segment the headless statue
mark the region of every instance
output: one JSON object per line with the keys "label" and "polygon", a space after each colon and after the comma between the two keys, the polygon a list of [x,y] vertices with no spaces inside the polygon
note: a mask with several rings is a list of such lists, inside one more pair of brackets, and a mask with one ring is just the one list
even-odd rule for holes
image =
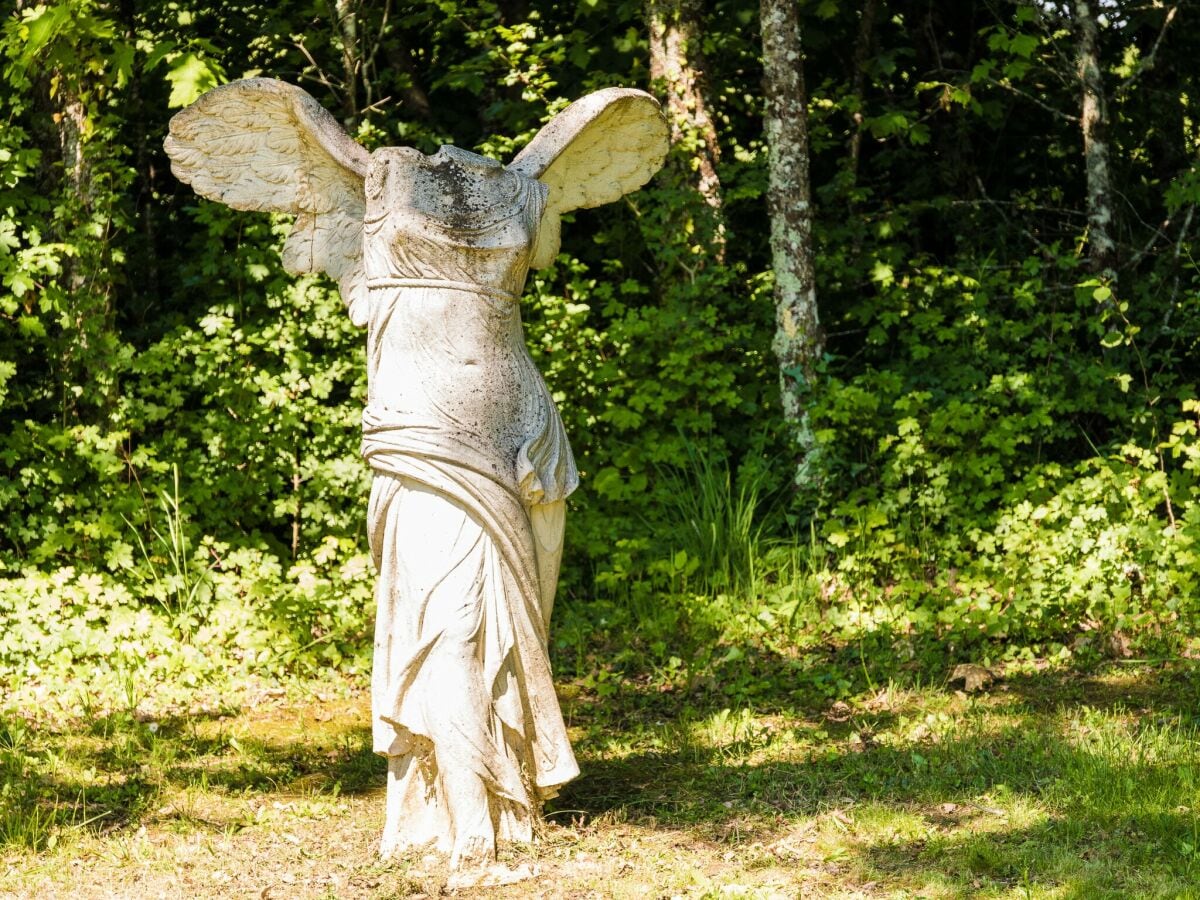
{"label": "headless statue", "polygon": [[639,90],[612,88],[592,93],[555,116],[509,164],[446,145],[430,156],[404,146],[366,152],[307,92],[283,82],[256,77],[216,88],[173,118],[165,145],[175,174],[202,195],[238,209],[292,213],[298,217],[282,252],[291,273],[324,271],[337,280],[352,322],[366,328],[368,379],[362,451],[374,474],[367,517],[370,547],[377,570],[372,702],[373,745],[388,762],[387,816],[380,851],[386,856],[429,846],[450,854],[454,868],[482,866],[494,860],[497,840],[530,841],[542,802],[578,773],[551,678],[547,636],[561,557],[565,500],[579,480],[561,418],[525,346],[518,303],[528,272],[555,260],[562,213],[611,202],[642,186],[660,167],[668,147],[667,127],[655,100]]}

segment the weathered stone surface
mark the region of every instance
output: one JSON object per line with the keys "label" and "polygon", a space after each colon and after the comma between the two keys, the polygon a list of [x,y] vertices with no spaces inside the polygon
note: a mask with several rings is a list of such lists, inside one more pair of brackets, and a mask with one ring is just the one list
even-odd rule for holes
{"label": "weathered stone surface", "polygon": [[496,839],[529,840],[542,802],[578,773],[552,683],[547,651],[547,632],[561,557],[565,499],[577,485],[576,469],[560,417],[524,345],[518,302],[529,268],[550,264],[557,252],[561,213],[610,202],[644,184],[659,169],[667,149],[667,128],[655,100],[639,90],[609,89],[590,94],[555,117],[509,165],[446,145],[430,156],[402,146],[367,153],[303,90],[272,79],[250,79],[219,87],[173,118],[166,146],[175,174],[203,195],[239,209],[279,211],[298,215],[283,254],[291,273],[323,271],[337,279],[354,323],[367,327],[369,386],[362,450],[374,473],[369,509],[369,538],[378,573],[373,698],[374,747],[388,759],[387,820],[380,850],[385,855],[431,845],[452,854],[454,865],[481,864],[494,858]]}

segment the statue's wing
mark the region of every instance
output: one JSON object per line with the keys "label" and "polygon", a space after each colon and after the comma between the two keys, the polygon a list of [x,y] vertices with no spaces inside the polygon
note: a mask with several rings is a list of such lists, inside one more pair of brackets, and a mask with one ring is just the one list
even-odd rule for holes
{"label": "statue's wing", "polygon": [[515,158],[508,168],[543,182],[550,190],[532,262],[534,269],[551,263],[558,250],[559,216],[573,209],[589,208],[612,202],[644,185],[660,168],[669,148],[669,130],[658,103],[651,95],[637,89],[607,88],[588,95],[575,102],[553,118]]}
{"label": "statue's wing", "polygon": [[364,181],[370,154],[348,136],[330,113],[301,88],[274,79],[254,78],[228,83],[207,93],[172,118],[164,146],[174,174],[203,196],[240,210],[269,211],[295,214],[297,218],[283,250],[284,268],[292,274],[322,271],[337,280],[354,324],[365,324],[365,283],[362,258],[362,232],[365,207]]}

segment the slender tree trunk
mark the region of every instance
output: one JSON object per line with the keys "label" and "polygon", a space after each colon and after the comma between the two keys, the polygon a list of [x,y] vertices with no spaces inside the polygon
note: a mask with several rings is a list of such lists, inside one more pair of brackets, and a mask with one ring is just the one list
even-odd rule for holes
{"label": "slender tree trunk", "polygon": [[775,281],[776,330],[773,347],[778,360],[783,413],[793,435],[797,454],[796,484],[808,488],[819,482],[817,448],[806,406],[815,382],[815,368],[823,349],[816,300],[806,99],[797,4],[792,0],[760,0],[760,18],[765,74],[766,115],[765,126],[769,152],[768,208],[770,220],[770,240]]}
{"label": "slender tree trunk", "polygon": [[853,57],[853,68],[852,95],[854,99],[854,111],[852,115],[852,128],[848,150],[848,166],[851,184],[856,183],[861,155],[863,115],[862,111],[865,95],[867,68],[874,31],[874,25],[878,7],[878,0],[865,0],[860,16],[859,29]]}
{"label": "slender tree trunk", "polygon": [[422,82],[422,70],[415,55],[408,34],[398,30],[391,44],[396,49],[389,56],[390,64],[405,76],[398,87],[401,100],[408,111],[423,119],[429,119],[432,115],[432,105]]}
{"label": "slender tree trunk", "polygon": [[725,245],[720,181],[716,170],[720,154],[716,129],[709,112],[710,106],[704,70],[705,62],[701,45],[702,0],[647,0],[646,9],[650,48],[650,77],[664,97],[673,145],[685,148],[691,166],[690,179],[710,210],[713,219],[712,252],[719,261],[723,261]]}
{"label": "slender tree trunk", "polygon": [[359,115],[358,94],[361,71],[361,59],[358,30],[358,12],[355,0],[335,0],[334,8],[338,30],[341,38],[344,88],[343,106],[344,112],[343,122],[352,132],[357,127]]}
{"label": "slender tree trunk", "polygon": [[66,182],[69,189],[85,206],[91,201],[91,168],[84,154],[84,143],[87,126],[87,116],[85,106],[77,91],[66,85],[57,91],[58,106],[54,117],[57,125],[59,144]]}
{"label": "slender tree trunk", "polygon": [[[106,360],[105,344],[114,330],[111,292],[94,266],[84,261],[91,253],[63,260],[64,288],[68,291],[71,327],[63,347],[63,366],[69,382],[63,397],[64,417],[77,415],[80,407],[78,389],[87,394],[85,405],[104,411],[112,400],[112,383],[108,373],[97,372],[97,364]],[[80,95],[67,78],[61,78],[55,115],[64,176],[64,187],[82,216],[89,217],[96,211],[92,167],[85,151],[85,143],[89,125],[86,107]]]}
{"label": "slender tree trunk", "polygon": [[1115,283],[1117,278],[1117,245],[1114,237],[1115,219],[1107,133],[1106,97],[1099,55],[1099,28],[1090,0],[1075,0],[1075,14],[1078,39],[1078,72],[1081,90],[1081,124],[1087,181],[1088,257],[1091,271],[1106,282]]}
{"label": "slender tree trunk", "polygon": [[88,146],[93,131],[88,93],[95,88],[86,75],[55,66],[32,77],[38,105],[45,110],[45,129],[39,136],[50,185],[54,185],[55,213],[47,225],[55,239],[73,247],[72,253],[61,256],[61,275],[46,296],[59,309],[63,329],[57,340],[55,366],[60,384],[60,410],[62,421],[104,421],[116,400],[115,350],[117,342],[115,320],[113,272],[108,254],[113,236],[105,231],[97,236],[92,228],[110,229],[111,192],[106,192]]}

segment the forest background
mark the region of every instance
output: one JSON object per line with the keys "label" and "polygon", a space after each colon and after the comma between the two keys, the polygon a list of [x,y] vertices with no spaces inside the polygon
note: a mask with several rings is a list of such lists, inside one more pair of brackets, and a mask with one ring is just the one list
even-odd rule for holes
{"label": "forest background", "polygon": [[[221,82],[260,73],[305,86],[367,146],[454,144],[508,160],[554,112],[588,91],[615,84],[650,88],[667,102],[677,143],[662,175],[620,204],[574,215],[555,265],[531,275],[523,305],[529,347],[561,407],[584,478],[573,504],[553,642],[557,671],[603,693],[639,671],[685,686],[704,681],[744,701],[771,687],[771,671],[796,690],[835,699],[876,681],[944,672],[953,664],[1190,654],[1199,606],[1200,484],[1196,349],[1200,333],[1199,27],[1182,2],[812,1],[797,5],[804,52],[806,144],[798,147],[811,178],[809,241],[819,316],[800,369],[783,367],[791,412],[781,401],[759,9],[745,0],[662,2],[199,2],[17,1],[0,38],[0,676],[19,692],[73,672],[101,684],[131,679],[168,690],[229,674],[366,668],[372,608],[364,525],[369,473],[357,454],[365,372],[362,341],[328,280],[286,276],[278,258],[287,222],[202,201],[172,176],[161,146],[169,116]],[[862,660],[835,672],[806,665],[814,654]]]}
{"label": "forest background", "polygon": [[447,879],[415,860],[376,861],[384,777],[367,728],[373,599],[364,528],[370,473],[358,455],[365,372],[363,341],[329,280],[285,275],[278,254],[290,223],[205,202],[173,177],[161,146],[170,117],[214,85],[250,75],[277,77],[308,89],[366,146],[451,144],[508,160],[569,101],[610,84],[646,88],[663,100],[675,146],[661,174],[622,202],[572,215],[554,265],[531,274],[522,303],[529,348],[561,408],[583,477],[568,514],[567,556],[550,636],[557,689],[583,775],[550,804],[539,842],[504,858],[543,873],[506,896],[1200,897],[1200,399],[1200,83],[1198,10],[1185,0],[647,0],[442,0],[420,3],[356,0],[19,0],[0,9],[0,886],[0,896],[437,896]]}

